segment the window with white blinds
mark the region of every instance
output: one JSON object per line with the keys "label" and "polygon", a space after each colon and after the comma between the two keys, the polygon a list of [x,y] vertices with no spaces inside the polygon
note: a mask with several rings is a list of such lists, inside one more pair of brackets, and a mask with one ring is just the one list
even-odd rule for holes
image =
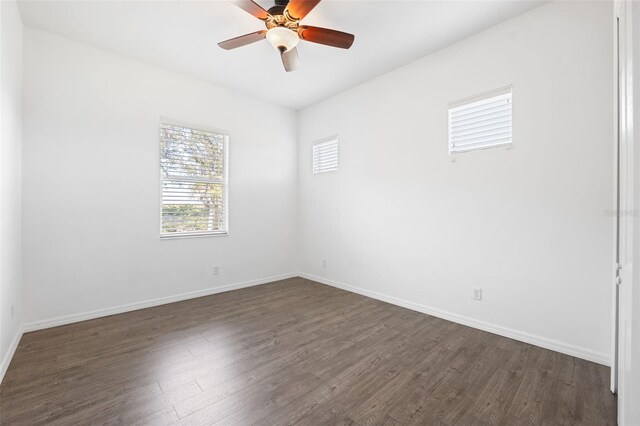
{"label": "window with white blinds", "polygon": [[161,157],[160,161],[162,188],[161,201],[161,237],[177,237],[211,235],[225,235],[228,231],[227,201],[228,183],[227,176],[228,136],[215,132],[163,122],[160,127]]}
{"label": "window with white blinds", "polygon": [[338,137],[333,137],[313,144],[313,174],[328,172],[338,170]]}
{"label": "window with white blinds", "polygon": [[509,87],[501,89],[470,99],[454,103],[449,106],[449,153],[455,153],[487,148],[512,145],[512,89]]}

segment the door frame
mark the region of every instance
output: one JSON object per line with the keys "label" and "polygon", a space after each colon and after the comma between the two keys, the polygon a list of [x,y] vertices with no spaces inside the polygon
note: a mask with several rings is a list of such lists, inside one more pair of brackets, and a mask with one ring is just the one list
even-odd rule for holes
{"label": "door frame", "polygon": [[623,426],[640,424],[640,287],[640,214],[637,207],[640,203],[640,141],[638,137],[640,128],[640,3],[629,0],[615,0],[615,38],[614,55],[616,98],[614,113],[616,126],[615,144],[615,189],[617,210],[615,216],[614,280],[613,301],[613,337],[611,379],[611,390],[618,393],[618,423]]}
{"label": "door frame", "polygon": [[614,198],[611,210],[613,213],[613,226],[614,244],[613,244],[611,284],[612,288],[612,346],[610,380],[610,389],[613,394],[617,393],[618,389],[618,351],[619,289],[617,284],[617,280],[619,268],[619,232],[620,222],[619,218],[620,204],[619,182],[620,178],[620,132],[619,113],[620,91],[619,73],[620,69],[619,56],[620,43],[619,38],[619,30],[620,10],[621,0],[615,0],[614,6],[613,25],[613,59],[614,71],[613,75],[614,95],[613,105],[614,127],[613,147],[614,153],[613,157],[614,161],[613,188]]}

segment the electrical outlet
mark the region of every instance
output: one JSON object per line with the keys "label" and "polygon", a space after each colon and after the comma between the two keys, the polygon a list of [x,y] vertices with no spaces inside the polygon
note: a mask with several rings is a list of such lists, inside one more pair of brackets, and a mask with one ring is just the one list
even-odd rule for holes
{"label": "electrical outlet", "polygon": [[473,300],[481,301],[482,299],[482,289],[480,288],[473,288]]}
{"label": "electrical outlet", "polygon": [[11,318],[14,319],[15,313],[15,305],[12,304],[11,306],[10,315],[11,313]]}
{"label": "electrical outlet", "polygon": [[322,267],[325,268],[327,267],[327,262],[328,261],[324,260],[322,262]]}
{"label": "electrical outlet", "polygon": [[213,275],[219,275],[220,271],[220,267],[218,266],[213,266]]}

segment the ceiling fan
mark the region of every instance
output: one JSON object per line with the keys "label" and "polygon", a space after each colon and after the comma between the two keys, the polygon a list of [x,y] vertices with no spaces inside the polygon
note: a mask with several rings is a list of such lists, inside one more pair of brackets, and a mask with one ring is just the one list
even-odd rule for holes
{"label": "ceiling fan", "polygon": [[267,10],[251,0],[229,0],[234,4],[264,22],[267,29],[237,37],[218,43],[221,48],[228,50],[234,49],[266,38],[275,49],[279,51],[285,70],[289,72],[299,68],[299,58],[296,46],[300,40],[308,41],[325,45],[346,49],[350,48],[355,38],[354,35],[334,30],[304,25],[300,25],[300,22],[321,0],[275,0],[275,5]]}

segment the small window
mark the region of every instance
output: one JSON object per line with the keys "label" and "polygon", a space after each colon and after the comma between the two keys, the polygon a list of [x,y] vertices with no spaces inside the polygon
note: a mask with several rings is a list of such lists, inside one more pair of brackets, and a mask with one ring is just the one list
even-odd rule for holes
{"label": "small window", "polygon": [[224,235],[228,233],[227,202],[228,183],[227,178],[228,136],[216,132],[163,122],[160,127],[161,157],[160,163],[162,187],[161,204],[161,237],[176,237],[214,235]]}
{"label": "small window", "polygon": [[449,121],[449,154],[502,146],[512,145],[512,88],[508,87],[469,99],[450,104],[448,113]]}
{"label": "small window", "polygon": [[313,174],[328,172],[338,170],[338,140],[337,136],[314,143],[313,146]]}

